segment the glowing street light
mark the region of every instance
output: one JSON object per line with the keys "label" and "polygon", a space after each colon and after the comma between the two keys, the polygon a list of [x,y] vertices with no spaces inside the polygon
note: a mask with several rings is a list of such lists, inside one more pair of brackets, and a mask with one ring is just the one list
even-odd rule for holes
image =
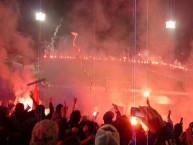
{"label": "glowing street light", "polygon": [[166,21],[166,28],[169,29],[175,29],[176,27],[176,22],[173,20],[170,20]]}
{"label": "glowing street light", "polygon": [[41,12],[37,12],[36,15],[36,20],[39,21],[45,21],[45,17],[46,17],[45,13]]}

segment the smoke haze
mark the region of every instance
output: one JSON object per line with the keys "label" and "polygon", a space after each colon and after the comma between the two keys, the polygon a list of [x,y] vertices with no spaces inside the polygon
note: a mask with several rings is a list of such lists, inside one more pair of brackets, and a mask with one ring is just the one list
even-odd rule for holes
{"label": "smoke haze", "polygon": [[[117,103],[125,108],[132,106],[134,101],[138,105],[145,105],[145,100],[140,93],[126,93],[120,90],[124,88],[127,89],[133,89],[131,88],[142,90],[146,88],[150,88],[153,94],[150,96],[150,100],[155,108],[158,109],[165,119],[169,109],[172,111],[172,118],[175,123],[179,121],[181,117],[184,117],[186,127],[191,120],[189,114],[193,112],[187,106],[191,105],[192,91],[191,87],[192,81],[191,72],[181,71],[167,67],[157,67],[134,65],[119,67],[117,66],[124,64],[113,64],[114,67],[108,65],[110,64],[103,63],[103,66],[98,66],[94,61],[88,65],[85,61],[80,62],[77,60],[76,64],[63,64],[63,69],[57,71],[62,72],[68,76],[83,76],[83,80],[77,77],[77,79],[69,83],[72,90],[67,90],[70,92],[66,92],[67,96],[84,96],[83,103],[81,98],[79,101],[83,109],[89,107],[89,102],[85,108],[84,101],[89,99],[91,104],[94,102],[99,110],[103,112],[107,109],[111,108],[111,103]],[[79,34],[76,40],[76,42],[81,51],[81,55],[92,55],[96,57],[106,57],[110,60],[111,56],[132,58],[133,54],[134,29],[133,20],[133,3],[128,1],[123,0],[89,1],[86,0],[82,1],[77,1],[71,4],[69,9],[63,13],[64,19],[64,24],[60,31],[65,32],[59,34],[59,40],[57,49],[59,49],[63,52],[73,50],[72,45],[73,37],[69,32],[74,31]],[[174,38],[175,33],[165,28],[165,22],[170,16],[170,8],[165,2],[151,0],[148,4],[148,9],[146,1],[138,1],[137,4],[137,54],[140,50],[141,58],[148,60],[156,60],[170,63],[174,63],[175,59],[180,60],[176,58],[177,55],[175,54],[176,48],[180,42],[174,42]],[[89,86],[91,85],[91,81],[93,81],[92,88],[95,93],[94,98],[89,93]],[[86,92],[81,90],[83,86],[87,87]],[[190,113],[185,116],[182,116],[184,111]],[[65,65],[71,73],[65,72]],[[173,92],[173,94],[162,93],[165,91]],[[50,67],[54,71],[57,67]],[[179,102],[181,107],[179,107],[184,109],[178,109]],[[106,88],[106,91],[100,91],[105,88]],[[181,96],[180,92],[184,92]],[[125,112],[129,112],[126,108]],[[110,86],[105,86],[110,83]]]}
{"label": "smoke haze", "polygon": [[[70,32],[77,32],[78,34],[76,41],[77,46],[80,48],[80,56],[91,56],[102,59],[95,61],[91,60],[71,59],[62,60],[62,59],[49,60],[45,59],[44,64],[45,70],[44,74],[47,81],[53,83],[47,88],[42,88],[42,98],[44,102],[48,102],[48,98],[53,96],[55,100],[55,104],[62,103],[65,99],[70,106],[74,96],[78,97],[78,108],[85,113],[92,113],[92,111],[99,111],[101,119],[105,111],[112,108],[112,103],[116,103],[124,108],[123,112],[129,114],[130,108],[133,104],[140,105],[145,105],[146,100],[142,95],[142,90],[149,88],[152,93],[150,96],[150,102],[162,115],[165,120],[169,109],[172,111],[172,118],[174,123],[179,122],[180,118],[184,117],[185,128],[192,121],[190,116],[193,112],[190,108],[192,100],[192,71],[187,71],[176,69],[166,66],[138,64],[133,62],[125,63],[123,57],[130,59],[135,58],[136,60],[141,59],[173,63],[182,52],[181,51],[176,54],[176,50],[181,47],[183,43],[192,44],[190,41],[176,41],[174,45],[173,40],[178,36],[182,39],[184,33],[179,35],[179,29],[174,33],[165,29],[165,21],[168,17],[168,8],[166,3],[161,1],[149,0],[148,9],[146,1],[137,1],[137,48],[136,53],[141,55],[134,54],[134,45],[133,1],[123,0],[97,0],[93,1],[87,0],[73,0],[73,2],[68,1],[62,2],[63,6],[60,10],[60,15],[53,18],[54,21],[48,21],[53,24],[45,24],[44,33],[48,26],[52,27],[52,34],[48,41],[51,41],[56,31],[62,16],[63,20],[53,45],[58,54],[62,54],[76,56],[77,52],[73,50],[72,43],[74,38]],[[23,58],[23,63],[27,62],[35,56],[32,46],[34,45],[34,40],[18,31],[18,18],[22,19],[19,6],[15,1],[10,1],[10,3],[0,2],[0,16],[2,20],[0,24],[1,33],[0,36],[1,57],[0,70],[1,68],[0,76],[4,79],[9,80],[14,87],[14,93],[19,87],[21,94],[26,88],[26,84],[32,80],[31,73],[27,73],[22,70],[14,72],[10,70],[9,66],[4,63],[7,58],[9,58],[9,54],[20,54]],[[51,7],[54,2],[50,0],[46,7]],[[183,55],[177,60],[181,60],[184,56],[189,57],[189,54]],[[123,58],[115,62],[113,58]],[[173,34],[178,34],[174,39]],[[192,61],[192,53],[189,60]],[[187,62],[188,66],[192,63]],[[137,91],[132,92],[133,88]],[[179,9],[179,3],[177,8]]]}
{"label": "smoke haze", "polygon": [[[29,64],[29,61],[34,58],[34,53],[32,48],[31,47],[33,42],[30,38],[23,35],[18,31],[18,27],[19,9],[18,4],[14,1],[5,2],[1,1],[0,4],[0,15],[1,19],[0,28],[0,69],[0,75],[1,81],[4,80],[8,82],[13,88],[10,91],[12,90],[13,95],[18,96],[22,96],[23,93],[26,93],[27,89],[28,91],[32,88],[27,88],[26,85],[28,82],[32,80],[32,72],[27,70],[24,70],[24,64]],[[2,91],[1,96],[1,97],[6,100],[5,98],[9,99],[13,99],[12,97],[8,96],[4,96],[3,92]]]}

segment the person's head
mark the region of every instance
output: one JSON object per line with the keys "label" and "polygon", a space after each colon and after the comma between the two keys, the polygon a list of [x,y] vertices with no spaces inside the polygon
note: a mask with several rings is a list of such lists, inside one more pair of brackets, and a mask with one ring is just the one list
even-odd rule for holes
{"label": "person's head", "polygon": [[79,110],[75,110],[71,113],[70,117],[70,121],[75,124],[78,124],[81,118],[81,114]]}
{"label": "person's head", "polygon": [[95,138],[95,145],[120,145],[120,139],[119,134],[116,128],[112,125],[108,124],[106,124],[102,125],[98,130]]}
{"label": "person's head", "polygon": [[190,122],[189,127],[193,127],[193,122]]}
{"label": "person's head", "polygon": [[58,104],[56,107],[56,112],[60,114],[61,112],[61,110],[63,106],[62,104]]}
{"label": "person's head", "polygon": [[35,110],[36,114],[44,114],[45,113],[45,109],[44,105],[38,105]]}
{"label": "person's head", "polygon": [[104,123],[107,124],[108,122],[108,124],[112,123],[114,117],[114,113],[112,111],[108,111],[104,114],[103,119]]}
{"label": "person's head", "polygon": [[48,119],[46,119],[41,121],[37,123],[36,123],[32,131],[32,134],[31,138],[30,145],[56,145],[58,137],[58,128],[57,124],[53,121]]}
{"label": "person's head", "polygon": [[24,104],[20,103],[17,103],[15,107],[15,113],[20,113],[24,112],[25,108],[24,110]]}

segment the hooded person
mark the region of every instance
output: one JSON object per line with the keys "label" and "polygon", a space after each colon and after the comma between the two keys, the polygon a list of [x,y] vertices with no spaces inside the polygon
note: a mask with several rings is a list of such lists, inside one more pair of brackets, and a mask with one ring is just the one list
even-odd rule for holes
{"label": "hooded person", "polygon": [[58,128],[57,124],[53,121],[48,119],[45,119],[37,123],[36,124],[33,129],[32,131],[31,142],[30,140],[30,145],[55,145],[57,144],[58,136]]}
{"label": "hooded person", "polygon": [[119,134],[117,130],[113,125],[109,124],[105,124],[101,126],[98,130],[95,137],[95,145],[120,145],[120,139]]}
{"label": "hooded person", "polygon": [[112,111],[108,111],[104,114],[103,118],[104,124],[112,124],[113,123],[114,113]]}

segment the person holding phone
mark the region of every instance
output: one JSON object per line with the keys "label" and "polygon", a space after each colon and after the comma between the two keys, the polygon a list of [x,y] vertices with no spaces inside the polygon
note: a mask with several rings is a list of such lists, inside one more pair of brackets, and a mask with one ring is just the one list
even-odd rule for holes
{"label": "person holding phone", "polygon": [[154,143],[152,144],[157,145],[167,145],[165,144],[175,145],[175,144],[172,138],[170,138],[168,134],[169,134],[168,130],[164,121],[159,113],[153,108],[148,104],[146,105],[148,106],[139,106],[137,109],[132,107],[131,110],[131,115],[133,115],[137,117],[149,128],[149,132],[153,133],[155,137]]}

